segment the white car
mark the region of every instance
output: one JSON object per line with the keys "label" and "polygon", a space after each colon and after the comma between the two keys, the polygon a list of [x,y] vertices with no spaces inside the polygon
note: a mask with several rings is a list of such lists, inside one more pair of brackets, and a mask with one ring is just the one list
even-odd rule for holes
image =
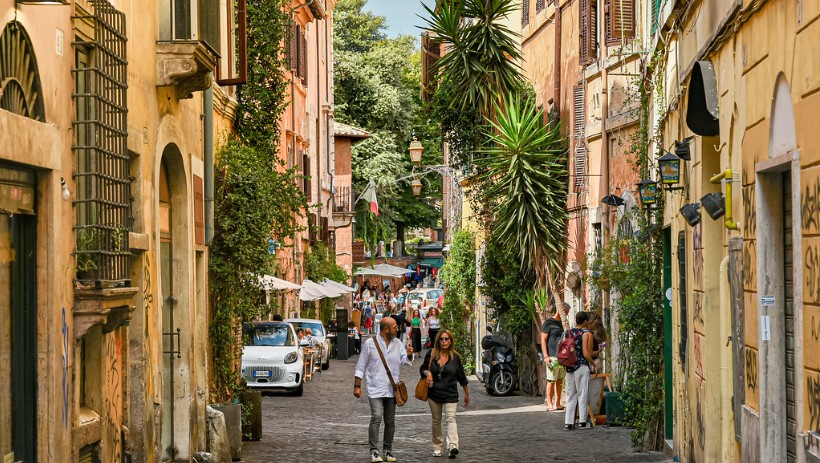
{"label": "white car", "polygon": [[330,343],[327,330],[323,323],[319,320],[302,318],[290,318],[283,321],[291,324],[298,333],[299,329],[305,330],[309,328],[311,331],[311,336],[305,336],[309,343],[314,343],[322,346],[321,367],[323,371],[329,368],[330,354]]}
{"label": "white car", "polygon": [[291,391],[298,395],[302,395],[304,384],[304,358],[302,350],[297,341],[295,330],[290,324],[282,322],[259,322],[245,327],[244,345],[242,354],[241,371],[249,389],[266,390],[282,390]]}
{"label": "white car", "polygon": [[443,294],[443,290],[436,288],[418,288],[408,292],[406,299],[408,306],[408,315],[412,314],[412,310],[418,308],[422,314],[423,317],[426,317],[428,310],[433,307],[437,307],[437,303],[439,296]]}

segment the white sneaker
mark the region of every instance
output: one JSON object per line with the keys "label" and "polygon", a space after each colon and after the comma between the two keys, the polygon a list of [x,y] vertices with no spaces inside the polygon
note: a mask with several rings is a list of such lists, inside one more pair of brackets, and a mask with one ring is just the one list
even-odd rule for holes
{"label": "white sneaker", "polygon": [[372,452],[371,450],[371,463],[377,463],[382,462],[384,461],[377,450],[373,450]]}
{"label": "white sneaker", "polygon": [[397,460],[392,454],[392,453],[393,452],[385,450],[384,453],[383,461],[386,462],[396,462]]}
{"label": "white sneaker", "polygon": [[434,451],[433,452],[433,457],[441,457],[442,455],[442,451],[440,450],[436,450]]}

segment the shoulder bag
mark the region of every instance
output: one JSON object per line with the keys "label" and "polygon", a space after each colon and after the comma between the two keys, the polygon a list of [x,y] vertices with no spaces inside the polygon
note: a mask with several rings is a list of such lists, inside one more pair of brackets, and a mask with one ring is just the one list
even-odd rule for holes
{"label": "shoulder bag", "polygon": [[403,381],[401,381],[397,384],[394,380],[393,376],[387,364],[377,339],[374,336],[373,340],[388,377],[393,388],[395,401],[397,406],[402,406],[408,401],[408,395],[406,387]]}
{"label": "shoulder bag", "polygon": [[[419,381],[416,387],[415,392],[415,397],[420,400],[427,401],[428,397],[428,391],[427,378],[423,376]],[[431,351],[430,361],[428,362],[428,366],[427,370],[429,371],[432,363],[433,356]]]}

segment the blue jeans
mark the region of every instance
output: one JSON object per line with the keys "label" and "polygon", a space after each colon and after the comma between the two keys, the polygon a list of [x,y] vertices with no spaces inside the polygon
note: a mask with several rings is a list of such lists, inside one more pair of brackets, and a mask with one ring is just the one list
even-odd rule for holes
{"label": "blue jeans", "polygon": [[383,451],[391,451],[395,430],[395,419],[396,403],[394,397],[386,397],[384,398],[369,398],[369,402],[371,411],[371,417],[369,427],[369,442],[370,450],[378,450],[377,444],[378,440],[379,429],[383,416],[385,424],[383,447]]}

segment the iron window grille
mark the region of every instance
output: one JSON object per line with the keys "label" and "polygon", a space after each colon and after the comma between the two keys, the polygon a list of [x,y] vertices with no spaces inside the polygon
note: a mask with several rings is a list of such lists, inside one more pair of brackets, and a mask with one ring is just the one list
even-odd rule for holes
{"label": "iron window grille", "polygon": [[529,22],[529,4],[530,0],[522,0],[522,27],[528,26]]}
{"label": "iron window grille", "polygon": [[544,10],[545,6],[546,0],[536,0],[536,12],[539,13],[543,10]]}
{"label": "iron window grille", "polygon": [[92,22],[95,36],[89,41],[75,40],[76,66],[74,70],[76,114],[73,124],[75,135],[73,149],[76,159],[74,175],[76,190],[74,202],[76,214],[75,232],[77,280],[91,282],[97,287],[128,286],[128,270],[130,257],[128,233],[133,225],[127,144],[127,75],[125,15],[117,10],[106,0],[92,0],[92,12],[75,16],[76,20]]}

